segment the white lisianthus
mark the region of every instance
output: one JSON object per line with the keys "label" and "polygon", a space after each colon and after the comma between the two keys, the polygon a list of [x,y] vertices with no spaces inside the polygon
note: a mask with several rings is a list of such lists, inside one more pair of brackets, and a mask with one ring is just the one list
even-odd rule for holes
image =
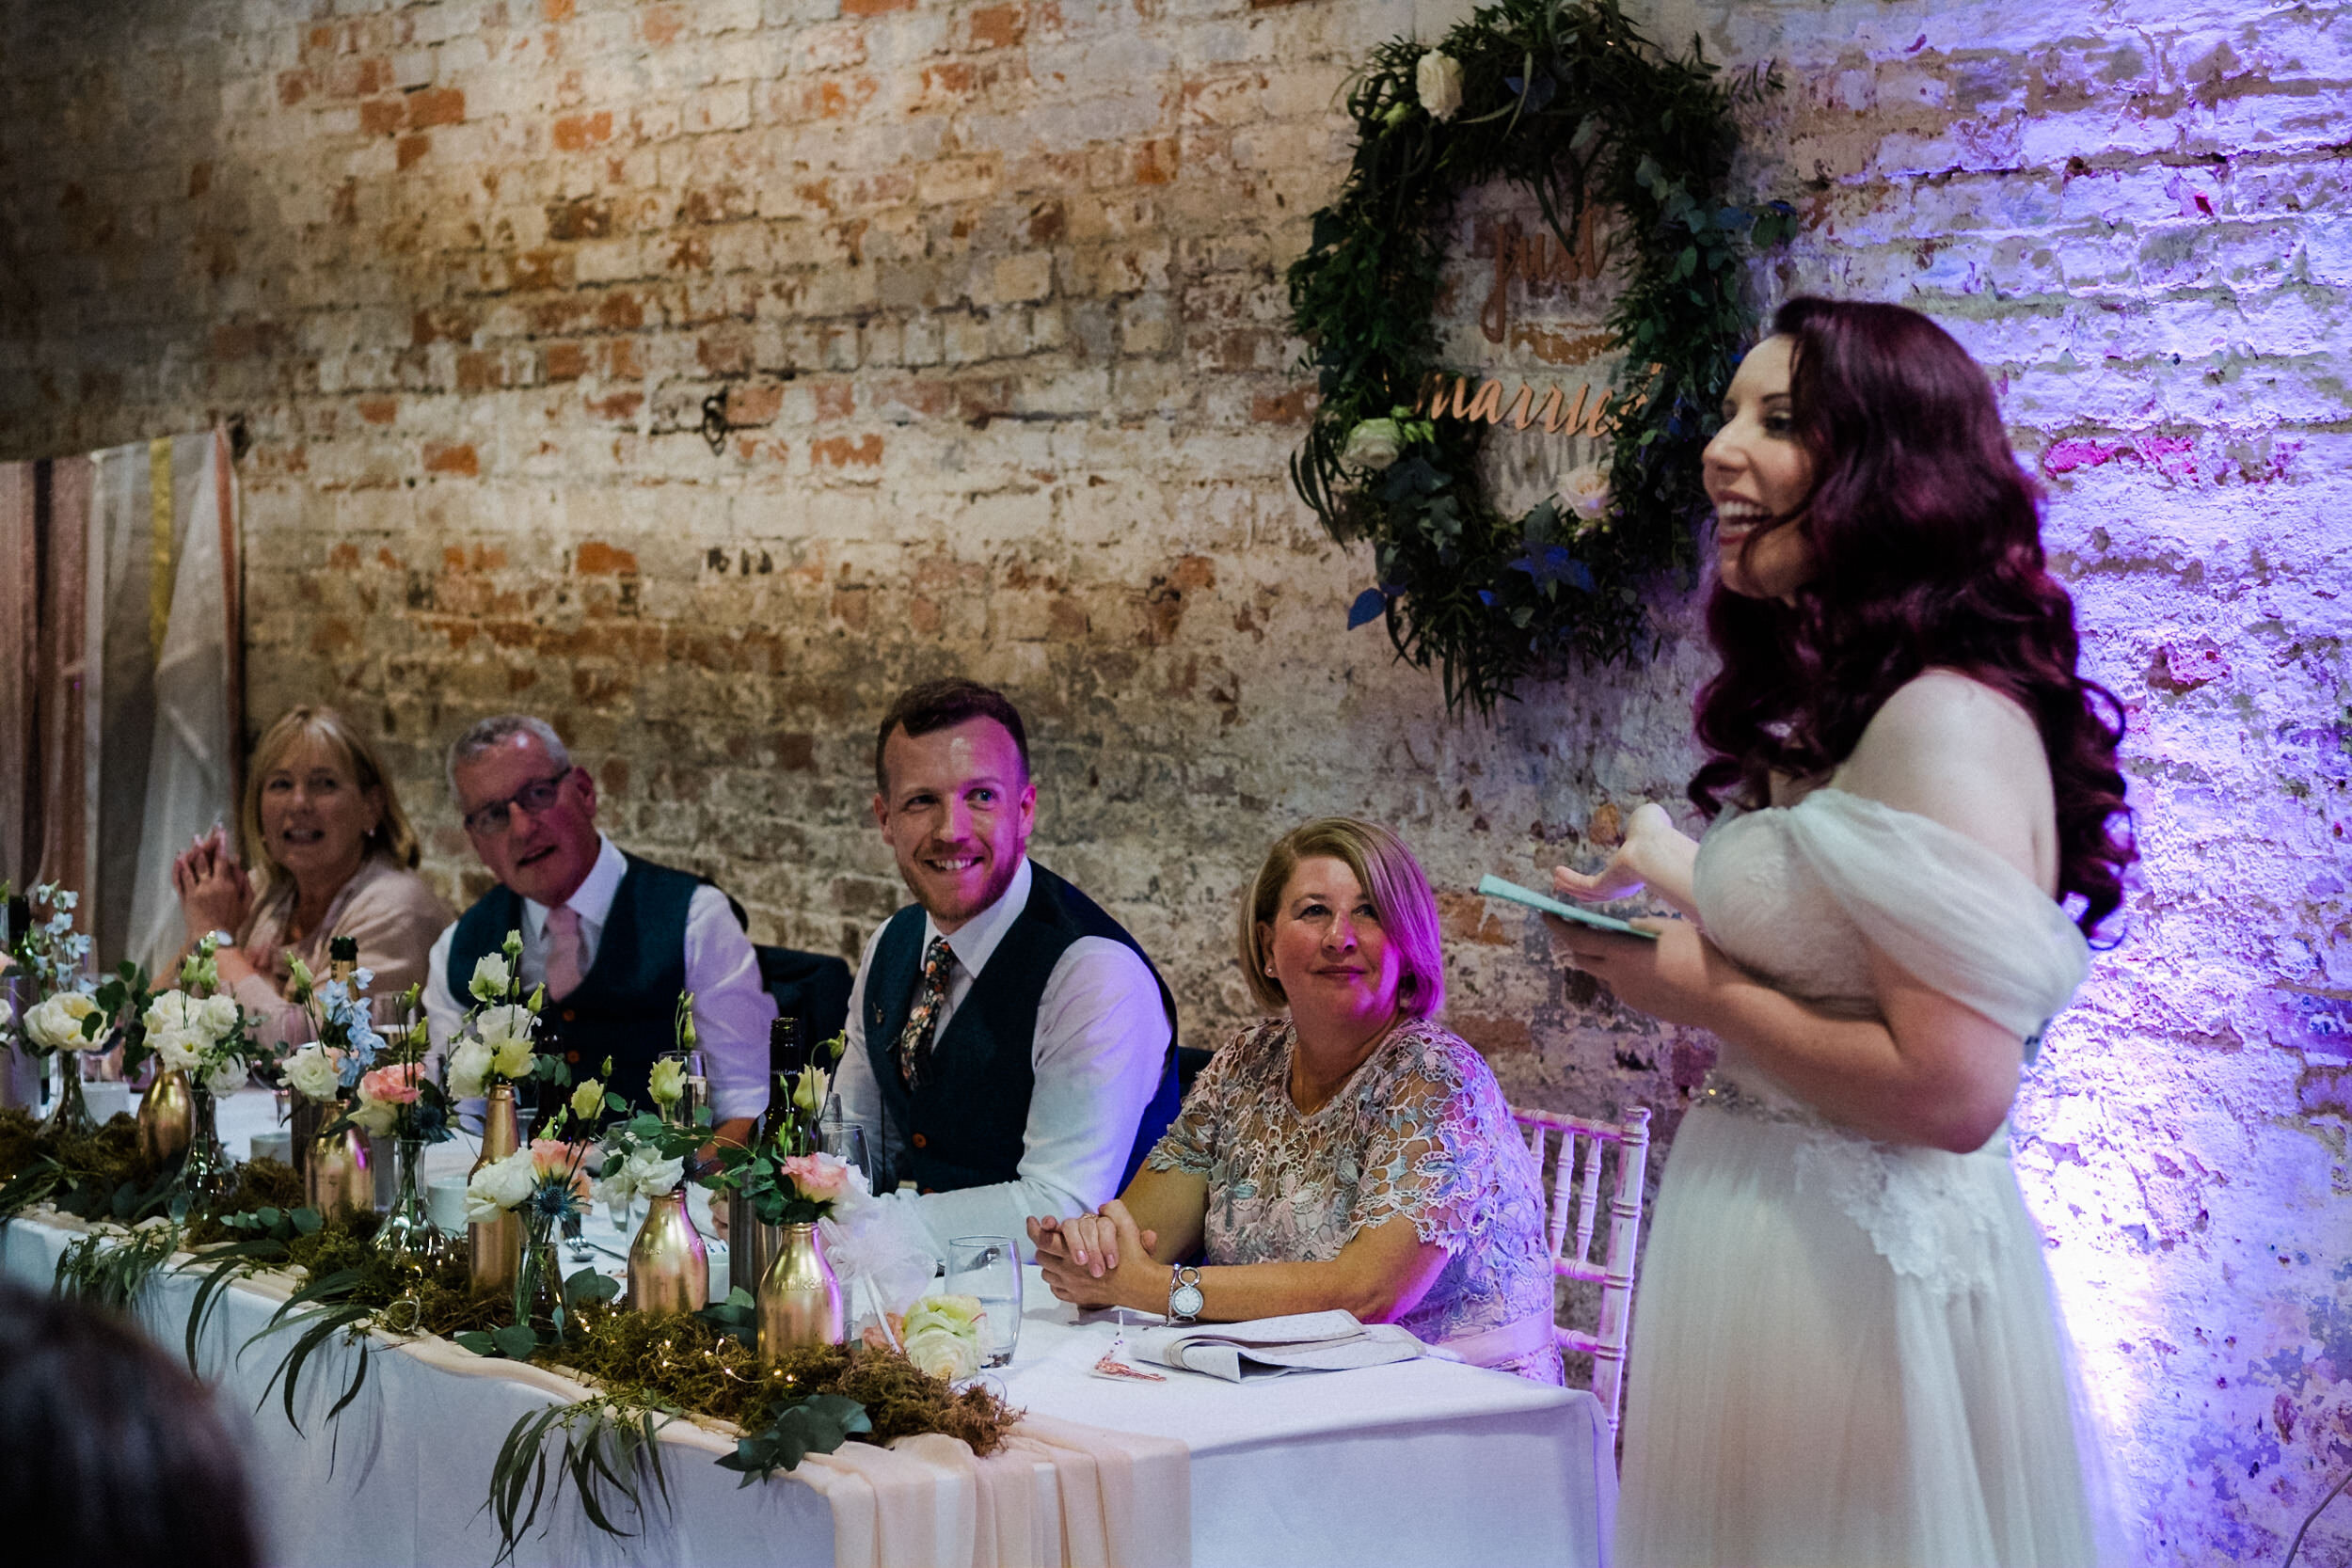
{"label": "white lisianthus", "polygon": [[175,1028],[149,1036],[149,1043],[167,1070],[201,1074],[205,1064],[205,1042],[192,1031],[184,1028]]}
{"label": "white lisianthus", "polygon": [[510,1038],[496,1047],[492,1068],[500,1076],[511,1080],[518,1080],[529,1076],[535,1059],[528,1038]]}
{"label": "white lisianthus", "polygon": [[1441,52],[1432,51],[1422,55],[1416,66],[1415,82],[1416,95],[1423,108],[1437,120],[1447,120],[1459,110],[1463,103],[1463,75],[1460,62]]}
{"label": "white lisianthus", "polygon": [[485,1079],[492,1068],[495,1054],[492,1047],[480,1039],[467,1038],[459,1041],[450,1056],[449,1086],[452,1096],[461,1100],[481,1098],[485,1091]]}
{"label": "white lisianthus", "polygon": [[1608,469],[1597,464],[1588,464],[1570,471],[1561,480],[1560,496],[1563,502],[1588,524],[1597,522],[1606,515],[1612,501]]}
{"label": "white lisianthus", "polygon": [[582,1081],[574,1090],[568,1101],[573,1117],[581,1121],[587,1121],[596,1117],[601,1110],[604,1085],[594,1078]]}
{"label": "white lisianthus", "polygon": [[302,1047],[285,1060],[284,1067],[285,1077],[294,1088],[310,1100],[323,1101],[334,1099],[340,1086],[338,1065],[323,1045],[313,1043]]}
{"label": "white lisianthus", "polygon": [[663,1057],[656,1061],[649,1073],[648,1095],[657,1104],[665,1107],[674,1105],[682,1098],[684,1091],[684,1061],[674,1057]]}
{"label": "white lisianthus", "polygon": [[1396,420],[1384,418],[1359,421],[1350,432],[1342,458],[1343,465],[1349,467],[1376,471],[1384,470],[1395,462],[1402,450],[1403,436]]}
{"label": "white lisianthus", "polygon": [[527,1200],[537,1182],[531,1148],[526,1148],[486,1165],[470,1180],[465,1195],[469,1223],[491,1223]]}
{"label": "white lisianthus", "polygon": [[0,1000],[0,1031],[6,1031],[13,1024],[15,1017],[13,1008],[4,1000]]}
{"label": "white lisianthus", "polygon": [[488,1003],[503,1001],[514,975],[508,958],[503,953],[490,953],[482,957],[478,961],[469,986],[469,992],[478,1000]]}
{"label": "white lisianthus", "polygon": [[631,1149],[625,1160],[608,1162],[602,1178],[594,1184],[596,1199],[611,1210],[624,1209],[637,1196],[655,1196],[674,1191],[683,1179],[684,1164],[682,1157],[664,1159],[653,1148],[642,1147]]}
{"label": "white lisianthus", "polygon": [[397,1118],[397,1107],[388,1102],[373,1100],[362,1095],[352,1108],[350,1114],[352,1120],[373,1137],[387,1137],[392,1131]]}
{"label": "white lisianthus", "polygon": [[820,1114],[830,1090],[831,1074],[824,1069],[810,1067],[803,1069],[795,1085],[791,1099],[793,1106],[813,1118]]}
{"label": "white lisianthus", "polygon": [[508,1004],[485,1008],[475,1021],[475,1033],[492,1053],[489,1070],[508,1079],[518,1079],[528,1074],[533,1062],[532,1037],[538,1020],[527,1008]]}
{"label": "white lisianthus", "polygon": [[203,1031],[215,1042],[227,1038],[236,1032],[242,1022],[242,1011],[231,996],[215,994],[203,1001],[199,1008]]}
{"label": "white lisianthus", "polygon": [[177,1032],[195,1032],[195,1019],[191,1016],[201,1005],[193,1003],[184,991],[169,990],[156,996],[142,1017],[143,1025],[151,1037]]}
{"label": "white lisianthus", "polygon": [[205,1085],[216,1099],[232,1094],[245,1085],[248,1076],[247,1063],[235,1056],[228,1055],[213,1063],[206,1071]]}
{"label": "white lisianthus", "polygon": [[25,1033],[33,1044],[46,1051],[81,1051],[97,1043],[85,1037],[82,1029],[83,1022],[99,1011],[94,1001],[82,991],[57,991],[28,1010],[24,1018]]}

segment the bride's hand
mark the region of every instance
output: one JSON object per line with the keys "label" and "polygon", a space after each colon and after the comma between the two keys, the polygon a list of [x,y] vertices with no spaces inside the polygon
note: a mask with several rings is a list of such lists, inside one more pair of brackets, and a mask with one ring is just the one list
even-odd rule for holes
{"label": "bride's hand", "polygon": [[1598,870],[1588,875],[1560,866],[1553,871],[1554,890],[1565,898],[1594,903],[1622,898],[1641,890],[1655,875],[1659,849],[1668,841],[1681,837],[1663,808],[1655,802],[1645,802],[1635,810],[1628,823],[1623,842]]}
{"label": "bride's hand", "polygon": [[1555,958],[1600,979],[1621,1005],[1666,1022],[1705,1026],[1710,1022],[1715,990],[1740,975],[1692,922],[1645,918],[1632,922],[1637,927],[1659,932],[1658,941],[1646,941],[1546,916]]}

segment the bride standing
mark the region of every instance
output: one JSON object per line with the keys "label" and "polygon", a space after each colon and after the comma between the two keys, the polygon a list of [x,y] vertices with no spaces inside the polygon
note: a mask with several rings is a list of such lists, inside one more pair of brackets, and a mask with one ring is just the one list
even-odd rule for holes
{"label": "bride standing", "polygon": [[1695,845],[1652,802],[1634,814],[1624,847],[1596,874],[1554,873],[1563,895],[1605,900],[1646,885],[1690,919],[1657,923],[1654,943],[1553,922],[1555,948],[1639,1012],[1713,1032],[1722,1053],[1672,1146],[1637,1300],[1616,1560],[1622,1565],[2045,1565],[2100,1561],[2107,1551],[2092,1452],[2035,1229],[2010,1168],[2005,1126],[2024,1063],[2088,969],[2086,933],[2118,906],[2130,849],[2107,826],[2123,809],[2113,697],[2079,674],[2072,602],[2044,568],[2034,489],[2016,466],[1983,372],[1940,327],[1901,307],[1796,299],[1737,372],[1703,474],[1717,515],[1719,576],[1708,625],[1724,667],[1697,699],[1697,733],[1709,754],[1689,793],[1715,826]]}

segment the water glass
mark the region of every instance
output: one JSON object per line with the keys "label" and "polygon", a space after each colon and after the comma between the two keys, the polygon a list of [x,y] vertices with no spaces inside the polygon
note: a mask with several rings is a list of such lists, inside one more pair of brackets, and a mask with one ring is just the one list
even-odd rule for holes
{"label": "water glass", "polygon": [[948,1294],[967,1294],[978,1298],[986,1315],[982,1329],[983,1366],[1003,1367],[1012,1360],[1020,1331],[1023,1274],[1018,1246],[1012,1239],[1000,1236],[974,1236],[950,1239],[944,1291]]}

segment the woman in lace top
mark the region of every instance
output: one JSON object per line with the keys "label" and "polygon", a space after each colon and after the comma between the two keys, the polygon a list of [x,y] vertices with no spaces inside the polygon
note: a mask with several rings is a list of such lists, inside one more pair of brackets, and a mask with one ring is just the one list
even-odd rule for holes
{"label": "woman in lace top", "polygon": [[1219,1050],[1127,1191],[1095,1215],[1029,1224],[1047,1282],[1057,1295],[1084,1307],[1123,1306],[1228,1322],[1343,1307],[1364,1322],[1391,1321],[1472,1362],[1549,1383],[1561,1382],[1538,1175],[1513,1130],[1498,1084],[1477,1051],[1430,1021],[1444,999],[1436,902],[1411,853],[1383,828],[1336,817],[1307,824],[1273,847],[1244,912],[1240,956],[1258,999],[1290,1014],[1245,1028]]}

